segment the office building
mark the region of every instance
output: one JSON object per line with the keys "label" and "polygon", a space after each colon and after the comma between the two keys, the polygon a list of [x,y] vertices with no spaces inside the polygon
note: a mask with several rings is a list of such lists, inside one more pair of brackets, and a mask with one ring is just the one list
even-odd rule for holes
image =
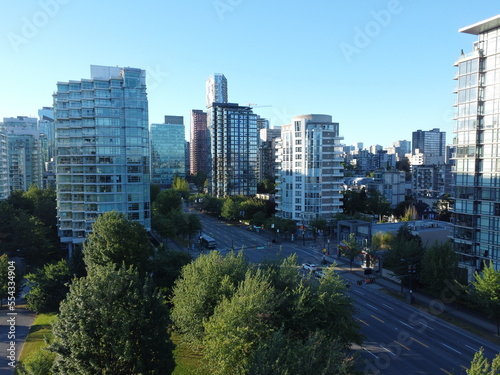
{"label": "office building", "polygon": [[148,104],[146,90],[146,72],[142,69],[98,66],[91,65],[91,78],[57,83],[57,90],[54,95],[54,106],[56,161],[57,207],[60,241],[67,245],[69,252],[81,246],[87,233],[91,231],[92,224],[100,214],[114,210],[124,214],[130,219],[140,223],[149,231],[151,227],[148,114]]}
{"label": "office building", "polygon": [[412,133],[412,155],[422,154],[422,157],[414,160],[417,162],[421,159],[423,164],[418,165],[443,164],[445,159],[446,132],[442,132],[437,128],[427,131],[418,130]]}
{"label": "office building", "polygon": [[3,129],[3,124],[0,123],[0,200],[6,200],[10,194],[9,181],[8,154],[7,141],[7,137]]}
{"label": "office building", "polygon": [[7,137],[7,148],[8,170],[9,185],[10,191],[22,190],[26,192],[32,184],[42,189],[42,145],[39,132],[37,126],[37,119],[24,116],[19,116],[14,118],[4,118],[4,132]]}
{"label": "office building", "polygon": [[454,143],[455,149],[453,173],[453,199],[455,200],[452,237],[455,250],[461,255],[461,265],[468,268],[470,277],[487,262],[493,262],[495,268],[500,270],[500,165],[498,165],[500,152],[500,92],[497,78],[500,74],[500,15],[499,15],[458,30],[463,33],[477,35],[478,40],[473,43],[472,52],[462,53],[454,64],[457,68],[456,78],[456,126],[454,130]]}
{"label": "office building", "polygon": [[256,122],[257,116],[253,113],[251,108],[232,103],[213,103],[209,109],[210,121],[208,128],[210,132],[211,149],[211,169],[209,189],[210,193],[217,197],[223,197],[237,195],[243,195],[248,196],[257,194],[257,126]]}
{"label": "office building", "polygon": [[161,188],[170,188],[175,176],[186,178],[185,159],[185,129],[183,121],[183,116],[165,116],[165,122],[162,124],[151,124],[150,128],[151,150],[151,183],[160,185]]}
{"label": "office building", "polygon": [[200,110],[192,110],[191,113],[190,146],[190,174],[195,175],[201,172],[208,175],[210,171],[210,139],[207,124],[207,113]]}
{"label": "office building", "polygon": [[295,220],[306,225],[313,219],[317,217],[322,217],[328,220],[342,212],[341,193],[344,175],[341,163],[344,161],[342,157],[343,147],[340,142],[344,139],[339,134],[339,124],[332,122],[332,116],[312,114],[293,117],[291,124],[283,125],[281,129],[281,137],[278,141],[277,154],[277,161],[279,165],[279,171],[277,175],[277,192],[276,196],[277,208],[277,215],[283,218]]}

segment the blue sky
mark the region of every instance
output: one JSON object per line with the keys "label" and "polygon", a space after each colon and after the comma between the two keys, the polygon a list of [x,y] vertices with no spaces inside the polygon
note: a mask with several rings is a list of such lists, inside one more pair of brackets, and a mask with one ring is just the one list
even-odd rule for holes
{"label": "blue sky", "polygon": [[150,123],[162,122],[165,114],[184,116],[188,136],[190,109],[204,109],[205,81],[211,73],[222,73],[227,77],[229,101],[247,105],[251,103],[268,107],[255,108],[254,112],[270,119],[272,126],[288,123],[294,115],[313,113],[329,114],[338,122],[346,145],[364,141],[365,146],[380,144],[387,148],[396,140],[411,140],[412,131],[439,128],[447,133],[448,143],[452,142],[453,64],[461,50],[470,51],[476,36],[458,33],[458,29],[499,14],[500,7],[496,1],[478,0],[433,1],[429,0],[311,0],[307,1],[281,0],[153,0],[141,2],[128,0],[53,0],[23,1],[1,0],[0,5],[0,73],[0,118],[23,115],[36,117],[38,108],[51,105],[56,82],[90,78],[90,65],[130,66],[147,70]]}

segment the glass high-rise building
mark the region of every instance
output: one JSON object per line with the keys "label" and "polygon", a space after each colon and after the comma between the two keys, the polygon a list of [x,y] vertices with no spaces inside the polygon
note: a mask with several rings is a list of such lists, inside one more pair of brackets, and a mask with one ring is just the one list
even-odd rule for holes
{"label": "glass high-rise building", "polygon": [[3,128],[7,138],[7,149],[8,171],[9,185],[10,191],[22,190],[24,191],[28,190],[30,186],[35,185],[42,189],[42,145],[39,132],[37,126],[37,119],[24,116],[19,116],[12,118],[4,118]]}
{"label": "glass high-rise building", "polygon": [[206,83],[206,106],[207,108],[211,107],[213,103],[228,103],[228,94],[227,79],[223,74],[217,73],[210,76]]}
{"label": "glass high-rise building", "polygon": [[185,157],[185,129],[183,120],[183,116],[165,116],[165,123],[161,124],[150,124],[151,150],[151,183],[160,185],[161,188],[168,188],[172,186],[173,179],[176,175],[183,178],[186,178]]}
{"label": "glass high-rise building", "polygon": [[256,195],[257,188],[257,115],[253,113],[251,108],[232,103],[213,103],[210,109],[211,113],[209,126],[211,146],[211,165],[210,188],[211,194],[217,197],[223,197],[237,195]]}
{"label": "glass high-rise building", "polygon": [[469,276],[473,275],[474,271],[482,268],[485,262],[492,261],[496,269],[500,269],[500,164],[500,81],[500,15],[458,30],[461,32],[478,36],[478,40],[474,42],[471,52],[461,54],[454,65],[458,68],[455,78],[458,82],[455,90],[457,97],[455,102],[456,112],[456,125],[454,131],[454,142],[455,152],[452,158],[455,164],[453,168],[453,197],[455,201],[452,236],[454,248],[461,256],[461,264],[469,269]]}
{"label": "glass high-rise building", "polygon": [[7,151],[7,137],[3,130],[2,124],[0,122],[0,200],[4,200],[7,199],[10,193],[9,184],[9,173]]}
{"label": "glass high-rise building", "polygon": [[277,154],[277,161],[279,165],[276,200],[277,204],[277,215],[283,218],[296,220],[307,225],[313,218],[322,217],[328,220],[338,213],[342,212],[341,193],[344,175],[342,166],[343,160],[343,146],[340,142],[344,139],[339,134],[339,123],[332,122],[332,116],[313,114],[297,116],[292,119],[292,123],[281,126],[281,137],[278,141]]}
{"label": "glass high-rise building", "polygon": [[209,133],[207,125],[207,113],[201,110],[191,110],[191,121],[190,152],[190,174],[195,175],[202,172],[208,175],[210,171],[210,165],[209,161],[210,155],[210,142]]}
{"label": "glass high-rise building", "polygon": [[446,138],[446,132],[442,132],[439,128],[435,128],[429,131],[416,130],[412,134],[412,155],[421,154],[422,156],[424,165],[443,164],[445,160]]}
{"label": "glass high-rise building", "polygon": [[54,95],[54,107],[56,158],[57,212],[61,242],[68,245],[69,251],[81,245],[95,220],[100,214],[114,210],[123,213],[131,220],[138,221],[149,231],[151,226],[148,113],[145,71],[140,69],[99,66],[91,65],[91,78],[57,83],[57,90]]}

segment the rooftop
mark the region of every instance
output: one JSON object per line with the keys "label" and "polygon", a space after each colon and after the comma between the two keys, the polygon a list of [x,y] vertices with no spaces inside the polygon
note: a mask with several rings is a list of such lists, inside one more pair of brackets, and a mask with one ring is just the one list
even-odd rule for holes
{"label": "rooftop", "polygon": [[459,29],[459,32],[466,33],[474,35],[477,35],[496,28],[500,27],[500,15],[496,15],[496,16],[490,18],[476,23],[472,25]]}

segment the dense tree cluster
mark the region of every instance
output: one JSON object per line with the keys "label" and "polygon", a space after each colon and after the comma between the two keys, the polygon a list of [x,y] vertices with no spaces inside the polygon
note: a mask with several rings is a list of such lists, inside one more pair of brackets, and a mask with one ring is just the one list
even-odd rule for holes
{"label": "dense tree cluster", "polygon": [[[346,351],[353,341],[359,341],[358,326],[353,317],[354,310],[343,282],[331,271],[319,282],[301,277],[295,256],[279,261],[271,261],[255,266],[246,262],[242,254],[231,253],[224,257],[216,251],[203,255],[185,267],[173,290],[171,317],[183,340],[201,351],[208,371],[215,374],[264,374],[327,373],[346,374],[352,369],[353,361]],[[305,353],[315,355],[303,359]]]}
{"label": "dense tree cluster", "polygon": [[51,261],[60,259],[62,255],[58,245],[56,221],[56,195],[54,190],[50,189],[42,190],[33,185],[25,192],[19,190],[11,193],[7,200],[0,202],[0,248],[11,257],[22,256],[30,266],[39,266]]}

